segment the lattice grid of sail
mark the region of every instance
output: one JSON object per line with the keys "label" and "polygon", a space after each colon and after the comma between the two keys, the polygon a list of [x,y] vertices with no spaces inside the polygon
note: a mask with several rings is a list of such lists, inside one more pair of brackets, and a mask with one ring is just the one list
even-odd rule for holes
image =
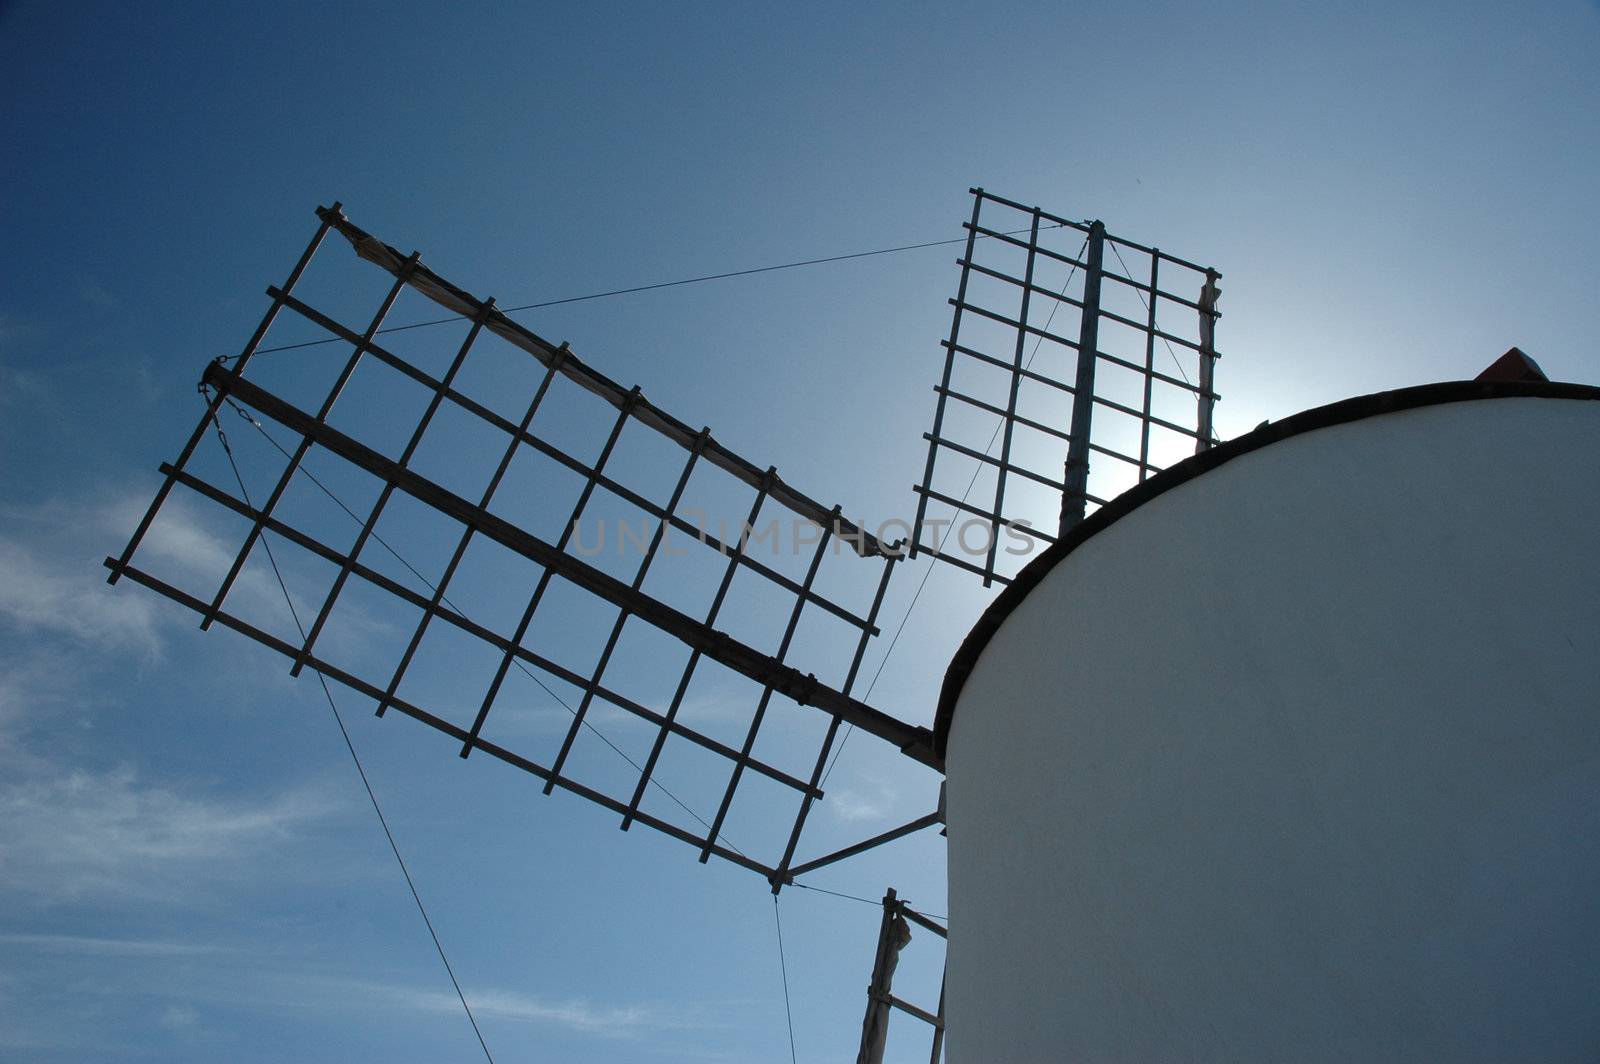
{"label": "lattice grid of sail", "polygon": [[[483,753],[614,812],[624,828],[639,822],[766,876],[776,888],[793,879],[797,845],[843,723],[863,729],[932,766],[929,730],[900,722],[852,696],[901,545],[887,544],[717,441],[583,363],[565,344],[555,345],[351,223],[337,206],[318,210],[321,225],[240,356],[210,364],[201,380],[207,407],[122,555],[106,561],[113,581],[125,576],[260,644],[365,696],[380,716],[393,709],[450,737],[462,757]],[[306,269],[330,232],[348,240],[363,278],[302,292]],[[462,320],[427,333],[383,328],[406,299],[443,307]],[[222,448],[255,440],[256,490],[231,482]],[[303,620],[286,625],[282,600],[263,593],[268,542]],[[203,526],[208,551],[163,548],[163,522]],[[308,338],[301,353],[258,354],[270,329]],[[731,828],[743,808],[765,832],[736,846]],[[674,790],[656,778],[670,764]]]}
{"label": "lattice grid of sail", "polygon": [[[990,582],[1007,583],[1040,545],[1049,545],[1093,508],[1213,442],[1214,368],[1219,272],[1107,233],[1101,222],[1081,223],[976,189],[961,270],[936,402],[918,505],[911,555],[927,553]],[[930,502],[954,519],[930,518]]]}

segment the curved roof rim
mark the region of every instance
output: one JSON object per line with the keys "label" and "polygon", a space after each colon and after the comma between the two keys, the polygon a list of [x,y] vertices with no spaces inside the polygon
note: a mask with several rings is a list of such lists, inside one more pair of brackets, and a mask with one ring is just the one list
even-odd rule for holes
{"label": "curved roof rim", "polygon": [[1077,525],[1024,568],[983,613],[952,658],[942,685],[933,725],[935,755],[942,767],[955,708],[966,680],[985,647],[1007,617],[1055,565],[1083,543],[1149,501],[1236,458],[1291,437],[1324,428],[1411,409],[1451,403],[1508,398],[1600,400],[1600,387],[1540,380],[1477,380],[1436,383],[1354,397],[1304,411],[1275,422],[1265,422],[1253,431],[1184,460],[1116,497]]}

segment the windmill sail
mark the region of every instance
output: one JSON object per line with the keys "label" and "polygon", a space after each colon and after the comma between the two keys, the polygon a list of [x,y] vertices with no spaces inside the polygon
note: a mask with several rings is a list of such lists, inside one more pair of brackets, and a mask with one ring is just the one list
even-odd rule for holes
{"label": "windmill sail", "polygon": [[[1167,466],[1212,444],[1213,377],[1219,272],[1107,233],[1101,222],[1081,223],[973,188],[974,199],[950,330],[928,444],[910,556],[924,553],[981,577],[984,584],[1007,583],[1033,549],[1053,543],[1088,511]],[[930,502],[953,513],[951,520],[928,518]]]}
{"label": "windmill sail", "polygon": [[[220,624],[366,697],[380,716],[392,709],[448,735],[463,756],[487,754],[616,813],[624,830],[637,821],[763,875],[777,888],[796,875],[795,851],[841,725],[853,725],[935,768],[930,732],[882,713],[851,695],[902,545],[886,543],[728,448],[519,324],[498,309],[350,223],[338,206],[319,209],[320,226],[240,356],[210,364],[201,381],[207,407],[122,554],[106,561],[112,583],[124,576],[192,609],[204,628]],[[389,277],[375,314],[357,326],[296,293],[304,272],[331,231]],[[148,543],[173,507],[195,509],[232,530],[227,561],[200,578]],[[383,324],[406,293],[417,293],[461,318],[459,343],[407,356]],[[787,826],[762,853],[744,851],[727,839],[728,815],[753,782],[786,796]],[[712,816],[659,800],[656,770],[672,751],[692,753],[719,782]],[[278,472],[252,494],[220,422],[236,412],[279,452]],[[284,375],[260,346],[270,329],[287,319],[319,336],[314,374]],[[289,631],[252,613],[252,577],[275,544],[270,567],[305,606]],[[600,718],[640,738],[631,754],[600,736],[632,766],[622,779],[593,777],[583,765],[584,738]],[[784,760],[760,752],[763,727],[781,715],[811,721],[810,749],[798,759],[787,741]],[[467,607],[473,566],[487,551],[499,565],[477,590],[521,599],[512,609]],[[693,711],[709,678],[734,692],[732,717],[713,729]],[[713,483],[743,521],[710,523],[691,503],[701,482]],[[394,545],[401,515],[430,529],[420,566]],[[304,504],[308,480],[345,514],[313,516]],[[785,532],[795,540],[795,565],[764,545]],[[851,591],[825,595],[819,573],[826,567],[846,569],[831,585]],[[528,703],[555,699],[566,714],[535,714]],[[647,443],[631,463],[620,455],[642,430]],[[604,543],[608,526],[618,549],[597,551],[585,521]],[[753,618],[767,622],[763,639],[736,628]],[[596,451],[573,442],[575,432],[599,443]],[[479,372],[486,358],[507,372]],[[349,505],[335,482],[362,499]]]}

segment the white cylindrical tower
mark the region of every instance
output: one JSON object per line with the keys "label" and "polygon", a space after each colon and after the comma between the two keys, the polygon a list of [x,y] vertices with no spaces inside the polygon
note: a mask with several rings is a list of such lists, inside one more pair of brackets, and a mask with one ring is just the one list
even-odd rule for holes
{"label": "white cylindrical tower", "polygon": [[947,767],[950,904],[947,1017],[950,1059],[960,1062],[1228,1060],[1596,1060],[1600,1043],[1600,389],[1542,383],[1451,383],[1354,399],[1269,425],[1168,471],[1103,508],[1030,566],[985,615],[950,668],[935,730]]}

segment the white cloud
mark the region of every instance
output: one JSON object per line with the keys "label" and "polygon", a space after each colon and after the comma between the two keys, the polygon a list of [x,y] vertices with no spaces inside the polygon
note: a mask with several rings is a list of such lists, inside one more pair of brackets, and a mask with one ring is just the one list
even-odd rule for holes
{"label": "white cloud", "polygon": [[861,788],[842,788],[829,793],[822,804],[837,820],[849,823],[882,820],[895,808],[898,797],[896,789],[880,781],[871,781]]}
{"label": "white cloud", "polygon": [[95,310],[103,311],[116,309],[122,305],[122,299],[93,279],[85,278],[79,282],[79,295],[86,304]]}
{"label": "white cloud", "polygon": [[[130,656],[147,665],[159,659],[168,628],[190,616],[141,587],[107,587],[100,558],[119,547],[144,513],[144,499],[126,495],[102,500],[0,507],[0,633],[7,636],[0,644],[0,891],[36,902],[55,903],[82,898],[143,899],[184,896],[229,874],[238,861],[329,812],[334,804],[318,792],[293,791],[249,799],[148,781],[131,768],[91,770],[32,745],[46,729],[94,727],[94,708],[118,700],[120,685],[100,683],[108,671],[126,672]],[[192,505],[175,498],[167,504],[140,552],[151,563],[168,563],[163,574],[225,571],[233,556],[203,525]],[[246,573],[235,593],[282,612],[277,586]]]}
{"label": "white cloud", "polygon": [[[489,990],[470,993],[469,1000],[476,1015],[533,1023],[549,1023],[587,1033],[604,1033],[622,1036],[635,1035],[645,1031],[697,1029],[705,1025],[674,1009],[648,1005],[605,1005],[582,999],[551,1001],[511,991]],[[441,1012],[459,1012],[460,1001],[451,993],[384,988],[387,995],[405,1007]]]}
{"label": "white cloud", "polygon": [[[149,665],[160,657],[167,628],[192,618],[152,592],[125,582],[116,587],[107,586],[102,558],[118,553],[145,513],[147,498],[124,494],[115,498],[85,502],[52,501],[37,505],[0,508],[0,623],[10,622],[28,635],[49,635],[66,643],[102,652],[132,652]],[[196,503],[179,492],[169,497],[141,544],[134,564],[194,595],[209,597],[231,565],[239,544],[222,538],[208,520],[224,517],[219,507]],[[231,589],[228,610],[256,623],[288,625],[280,588],[270,576],[247,565]],[[342,604],[341,622],[327,649],[339,654],[356,652],[394,636],[394,624]],[[309,604],[291,566],[285,575],[298,596],[303,619]],[[236,528],[242,539],[244,523]]]}
{"label": "white cloud", "polygon": [[170,1030],[184,1030],[194,1027],[199,1020],[199,1012],[191,1006],[182,1004],[175,1004],[167,1007],[160,1014],[158,1021],[161,1026]]}
{"label": "white cloud", "polygon": [[[113,1016],[132,1024],[142,1019],[173,1032],[190,1031],[201,1025],[205,1009],[246,1010],[284,1023],[289,1013],[333,1013],[343,1025],[374,1024],[399,1014],[408,1020],[425,1015],[454,1023],[461,1019],[461,1003],[452,991],[361,979],[317,970],[304,959],[278,957],[258,946],[245,951],[174,942],[102,939],[44,935],[0,935],[0,945],[21,945],[57,954],[51,969],[32,964],[33,975],[50,969],[79,988],[72,999],[41,999],[20,980],[9,994],[6,976],[0,972],[0,1049],[78,1048]],[[629,1041],[654,1048],[669,1038],[728,1029],[730,1007],[662,1002],[609,1003],[574,997],[557,998],[469,985],[464,989],[479,1022],[563,1029],[583,1035]]]}
{"label": "white cloud", "polygon": [[[179,490],[165,501],[159,515],[140,544],[134,564],[188,592],[209,600],[233,563],[247,527],[246,522],[210,502],[197,500]],[[265,553],[256,548],[229,591],[227,611],[258,626],[292,638],[290,619],[277,578],[267,571]],[[402,637],[395,621],[354,605],[350,594],[341,597],[335,623],[325,630],[318,646],[318,654],[338,664]],[[312,559],[298,548],[286,548],[275,533],[268,532],[263,541],[271,545],[304,624],[310,625],[334,574],[332,565]],[[126,497],[101,507],[94,515],[105,530],[100,555],[110,543],[115,554],[142,518],[148,503],[144,498]],[[189,620],[146,588],[123,585],[115,593],[157,604],[163,618]],[[210,522],[221,521],[226,534],[221,536]]]}
{"label": "white cloud", "polygon": [[[20,318],[14,313],[0,309],[0,342],[11,346],[39,331],[34,326]],[[0,367],[0,373],[5,373],[7,377],[15,376],[18,371],[7,371]]]}
{"label": "white cloud", "polygon": [[157,900],[178,898],[191,892],[201,869],[221,875],[229,865],[331,811],[332,802],[308,792],[291,792],[263,800],[222,800],[186,794],[169,787],[142,784],[130,768],[98,773],[41,764],[0,786],[0,889],[51,902],[75,901],[86,897]]}
{"label": "white cloud", "polygon": [[74,693],[80,681],[72,661],[54,653],[42,652],[26,655],[0,654],[0,754],[11,753],[24,728],[41,708],[61,704]]}
{"label": "white cloud", "polygon": [[[234,553],[223,547],[214,535],[205,529],[181,495],[172,495],[163,505],[160,517],[140,545],[141,551],[200,570],[213,571],[226,568],[231,562]],[[93,522],[101,526],[118,548],[134,530],[146,511],[148,500],[130,496],[109,502],[93,511]]]}
{"label": "white cloud", "polygon": [[162,957],[209,954],[219,952],[220,948],[209,944],[154,940],[125,939],[57,934],[0,933],[0,944],[24,947],[47,952],[101,956]]}
{"label": "white cloud", "polygon": [[0,616],[32,631],[47,630],[110,649],[132,649],[151,659],[160,651],[154,604],[150,599],[110,595],[92,571],[80,572],[44,555],[39,549],[10,538],[0,538]]}
{"label": "white cloud", "polygon": [[[234,561],[247,525],[238,518],[237,540],[225,541],[207,522],[207,518],[223,518],[223,508],[207,502],[196,503],[176,488],[141,542],[133,563],[189,593],[209,599]],[[102,557],[118,553],[145,514],[148,498],[125,496],[99,506],[82,509],[84,524],[100,528],[94,547],[94,565],[101,593],[159,603],[154,592],[125,584],[113,589],[105,586]],[[229,611],[251,617],[286,615],[280,589],[270,577],[246,565],[231,588],[228,603]],[[170,606],[162,603],[162,617],[184,618]],[[290,587],[296,585],[290,572]]]}
{"label": "white cloud", "polygon": [[[604,1004],[581,998],[551,999],[508,990],[476,989],[465,987],[473,1013],[480,1018],[559,1026],[582,1033],[631,1038],[673,1031],[708,1030],[722,1025],[703,1012],[662,1004]],[[375,1007],[460,1015],[462,1005],[453,992],[352,980],[311,978],[296,980],[308,993],[303,1004],[321,1007],[332,1004],[342,1008],[356,1000]]]}
{"label": "white cloud", "polygon": [[[123,593],[107,586],[101,560],[121,546],[143,515],[145,502],[130,495],[114,499],[75,503],[56,501],[30,506],[7,506],[0,510],[6,531],[0,535],[0,617],[30,634],[50,634],[99,651],[132,651],[150,662],[161,653],[161,625],[175,616],[151,594]],[[232,556],[199,522],[192,510],[176,498],[168,503],[143,545],[143,551],[173,567],[179,576],[224,571]]]}

